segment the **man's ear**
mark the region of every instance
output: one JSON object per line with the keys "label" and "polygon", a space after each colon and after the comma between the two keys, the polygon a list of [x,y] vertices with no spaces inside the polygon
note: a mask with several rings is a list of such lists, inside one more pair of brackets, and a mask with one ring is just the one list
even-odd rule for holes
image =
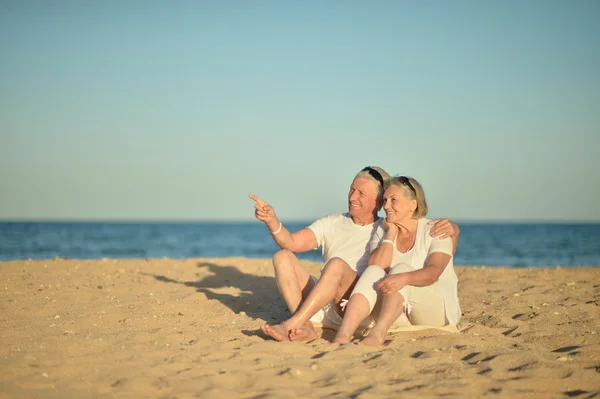
{"label": "man's ear", "polygon": [[380,211],[383,207],[383,197],[380,197],[377,201],[376,206],[377,204],[377,210]]}

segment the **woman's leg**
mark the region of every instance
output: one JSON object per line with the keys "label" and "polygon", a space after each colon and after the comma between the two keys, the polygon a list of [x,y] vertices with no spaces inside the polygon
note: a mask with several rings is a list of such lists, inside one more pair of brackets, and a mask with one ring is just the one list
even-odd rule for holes
{"label": "woman's leg", "polygon": [[349,342],[360,324],[372,311],[377,299],[377,292],[375,287],[378,281],[385,277],[385,273],[383,269],[378,266],[369,266],[361,276],[352,293],[346,307],[341,326],[332,342],[338,344],[345,344]]}
{"label": "woman's leg", "polygon": [[383,345],[385,338],[390,327],[404,311],[404,305],[405,299],[399,292],[383,295],[381,307],[376,323],[367,336],[360,343],[371,346],[376,346]]}
{"label": "woman's leg", "polygon": [[440,292],[438,284],[434,284],[426,287],[411,287],[410,294],[410,311],[407,317],[413,325],[424,325],[438,327],[444,326],[449,323],[446,318],[444,298]]}
{"label": "woman's leg", "polygon": [[[367,336],[360,343],[371,346],[380,346],[385,342],[385,338],[389,329],[392,325],[404,311],[405,305],[405,297],[411,287],[405,287],[398,292],[382,295],[381,307],[377,315],[376,323]],[[400,264],[393,267],[390,271],[389,275],[402,273],[414,270],[411,266]]]}
{"label": "woman's leg", "polygon": [[[382,345],[385,341],[385,338],[389,329],[403,313],[407,313],[407,318],[412,325],[424,325],[438,327],[442,327],[448,323],[445,313],[445,305],[443,296],[440,292],[438,282],[426,287],[406,286],[398,292],[383,296],[381,309],[377,316],[377,322],[367,337],[360,342],[372,346]],[[396,265],[389,273],[393,274],[408,272],[415,269],[407,265]]]}

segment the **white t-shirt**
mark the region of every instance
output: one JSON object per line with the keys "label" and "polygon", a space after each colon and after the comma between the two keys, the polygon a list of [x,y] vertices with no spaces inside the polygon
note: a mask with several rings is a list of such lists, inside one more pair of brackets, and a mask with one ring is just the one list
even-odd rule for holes
{"label": "white t-shirt", "polygon": [[373,238],[374,233],[379,230],[383,219],[379,219],[375,222],[371,224],[363,226],[354,223],[349,213],[342,214],[332,214],[317,220],[308,227],[316,236],[318,247],[322,247],[322,253],[324,264],[334,257],[338,257],[345,261],[349,266],[359,274],[363,272],[367,265],[370,253],[369,248],[369,243]]}
{"label": "white t-shirt", "polygon": [[[444,253],[452,256],[453,244],[451,237],[442,239],[430,237],[430,231],[433,226],[428,225],[429,219],[421,218],[418,222],[417,232],[414,245],[410,250],[405,253],[398,251],[395,245],[391,265],[392,266],[402,263],[412,266],[416,270],[421,269],[425,266],[428,256],[433,253],[438,252]],[[439,278],[438,281],[441,293],[444,298],[447,320],[452,324],[456,324],[460,318],[461,314],[457,292],[457,284],[458,280],[453,265],[453,256]],[[381,226],[373,236],[369,246],[371,252],[381,244],[385,236],[385,232]]]}

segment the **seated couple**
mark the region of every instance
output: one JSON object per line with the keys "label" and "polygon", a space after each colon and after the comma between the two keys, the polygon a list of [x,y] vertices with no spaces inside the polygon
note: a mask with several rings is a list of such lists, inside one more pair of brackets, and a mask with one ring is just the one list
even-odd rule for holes
{"label": "seated couple", "polygon": [[[255,202],[255,217],[266,224],[274,239],[281,249],[274,256],[273,261],[276,280],[280,293],[293,315],[281,324],[262,326],[264,333],[279,341],[311,340],[317,338],[313,322],[338,331],[333,342],[338,344],[349,343],[358,328],[372,327],[368,335],[361,342],[368,345],[382,345],[390,326],[425,325],[438,327],[457,324],[461,314],[457,294],[457,279],[452,262],[460,232],[457,225],[445,219],[433,221],[426,219],[427,205],[422,187],[415,179],[404,177],[390,177],[382,168],[366,167],[355,176],[348,194],[348,213],[329,215],[294,233],[289,232],[278,219],[273,208],[259,197],[249,195]],[[310,250],[322,246],[323,262],[320,279],[312,276],[300,266],[299,259],[293,254]],[[378,212],[383,205],[386,215],[385,220],[378,218]]]}

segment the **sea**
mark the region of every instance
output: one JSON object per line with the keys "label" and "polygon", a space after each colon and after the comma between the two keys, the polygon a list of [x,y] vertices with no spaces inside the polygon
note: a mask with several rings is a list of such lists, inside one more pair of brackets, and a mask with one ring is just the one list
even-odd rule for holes
{"label": "sea", "polygon": [[[0,222],[0,261],[35,259],[67,258],[84,259],[119,258],[164,258],[229,257],[270,258],[278,249],[265,225],[258,221],[248,222]],[[600,224],[459,223],[461,233],[454,265],[529,267],[539,267],[600,266]],[[320,249],[298,254],[301,259],[321,261]],[[305,227],[311,222],[283,222],[291,232]]]}

